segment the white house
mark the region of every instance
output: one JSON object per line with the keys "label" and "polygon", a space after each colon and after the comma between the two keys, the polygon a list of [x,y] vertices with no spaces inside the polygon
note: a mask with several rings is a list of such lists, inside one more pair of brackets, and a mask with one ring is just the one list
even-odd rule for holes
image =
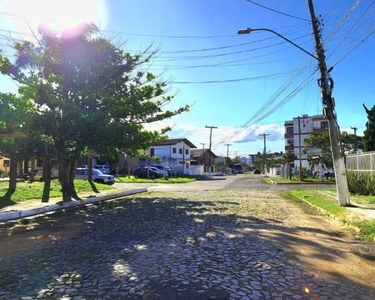
{"label": "white house", "polygon": [[190,154],[192,148],[196,148],[197,147],[186,138],[181,138],[177,139],[168,139],[159,143],[148,148],[148,156],[155,156],[161,158],[161,165],[170,167],[173,170],[178,173],[185,174],[190,174],[191,164],[191,158]]}

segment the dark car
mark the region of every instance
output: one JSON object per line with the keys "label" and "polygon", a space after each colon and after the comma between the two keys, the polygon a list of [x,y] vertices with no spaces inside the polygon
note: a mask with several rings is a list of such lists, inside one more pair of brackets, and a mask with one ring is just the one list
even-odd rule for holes
{"label": "dark car", "polygon": [[242,168],[241,164],[235,164],[232,169],[232,173],[235,174],[241,173],[243,172],[243,168]]}
{"label": "dark car", "polygon": [[164,167],[160,165],[156,166],[153,167],[160,169],[158,170],[161,170],[167,172],[168,177],[169,176],[172,176],[172,171],[170,167]]}
{"label": "dark car", "polygon": [[261,174],[261,171],[258,169],[254,169],[253,172],[253,174]]}
{"label": "dark car", "polygon": [[134,177],[139,178],[158,178],[163,177],[163,174],[161,172],[157,172],[150,168],[146,167],[140,167],[142,168],[137,168],[133,173]]}

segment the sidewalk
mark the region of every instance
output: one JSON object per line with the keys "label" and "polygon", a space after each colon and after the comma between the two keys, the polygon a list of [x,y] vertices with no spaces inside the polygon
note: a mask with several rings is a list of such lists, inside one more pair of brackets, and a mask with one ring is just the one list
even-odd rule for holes
{"label": "sidewalk", "polygon": [[48,201],[50,202],[32,201],[28,201],[17,203],[13,205],[5,207],[0,209],[0,222],[8,222],[6,221],[21,219],[26,217],[33,216],[65,209],[69,209],[75,207],[85,206],[85,205],[99,202],[118,198],[130,195],[147,192],[147,188],[142,188],[138,189],[126,189],[108,190],[98,193],[93,192],[80,195],[81,200],[73,200],[69,202],[63,202],[61,198],[53,198]]}

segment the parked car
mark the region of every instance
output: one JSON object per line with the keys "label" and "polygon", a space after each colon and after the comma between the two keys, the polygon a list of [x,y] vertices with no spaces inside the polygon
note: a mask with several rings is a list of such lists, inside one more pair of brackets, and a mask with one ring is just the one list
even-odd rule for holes
{"label": "parked car", "polygon": [[43,172],[42,170],[38,170],[35,174],[34,177],[34,181],[43,181]]}
{"label": "parked car", "polygon": [[100,170],[103,174],[111,174],[111,171],[109,166],[105,165],[94,165],[93,168],[96,169]]}
{"label": "parked car", "polygon": [[[100,170],[96,169],[92,169],[92,179],[94,182],[106,184],[113,184],[115,183],[115,179],[114,176],[105,174],[103,174]],[[77,168],[76,172],[76,176],[75,178],[79,179],[83,179],[88,180],[89,169],[87,168]]]}
{"label": "parked car", "polygon": [[140,167],[142,168],[137,168],[133,173],[134,177],[139,178],[158,178],[163,177],[163,175],[162,171],[157,168],[153,167]]}
{"label": "parked car", "polygon": [[254,169],[253,172],[253,174],[261,174],[261,171],[258,169]]}
{"label": "parked car", "polygon": [[152,167],[158,168],[158,169],[166,172],[166,176],[172,176],[172,171],[170,167],[166,167],[159,165],[158,166],[154,166]]}
{"label": "parked car", "polygon": [[235,174],[244,172],[243,171],[243,169],[241,164],[235,164],[232,169],[232,172]]}

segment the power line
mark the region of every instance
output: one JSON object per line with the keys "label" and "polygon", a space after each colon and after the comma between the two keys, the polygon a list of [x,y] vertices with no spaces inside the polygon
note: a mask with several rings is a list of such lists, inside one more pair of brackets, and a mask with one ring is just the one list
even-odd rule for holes
{"label": "power line", "polygon": [[251,3],[255,5],[263,8],[267,10],[269,10],[276,13],[286,16],[296,19],[302,20],[304,21],[311,22],[310,20],[303,18],[291,15],[274,9],[260,4],[251,0],[246,0],[246,1]]}
{"label": "power line", "polygon": [[[280,45],[284,44],[287,42],[283,41],[281,42],[276,43],[269,45],[263,46],[255,48],[244,50],[235,51],[216,54],[205,55],[195,56],[181,56],[161,57],[156,60],[161,61],[163,61],[168,60],[166,61],[187,60],[195,60],[213,58],[218,57],[229,56],[237,54],[249,53],[250,52],[266,49]],[[311,36],[311,33],[300,36],[294,39],[296,40],[309,36]]]}
{"label": "power line", "polygon": [[238,78],[234,79],[218,80],[198,81],[175,81],[172,83],[177,84],[209,84],[222,83],[237,82],[250,81],[259,80],[271,77],[272,78],[285,74],[289,73],[289,71],[285,72],[276,73],[268,75],[252,77]]}

